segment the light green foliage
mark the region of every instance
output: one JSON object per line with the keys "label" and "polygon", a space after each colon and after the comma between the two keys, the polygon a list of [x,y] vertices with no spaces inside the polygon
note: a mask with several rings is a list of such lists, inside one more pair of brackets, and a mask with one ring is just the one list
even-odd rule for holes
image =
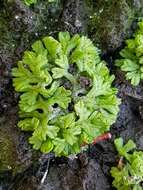
{"label": "light green foliage", "polygon": [[57,156],[66,155],[64,156],[80,152],[81,144],[86,143],[91,143],[95,137],[109,130],[111,125],[115,122],[119,108],[118,106],[120,101],[116,96],[117,90],[111,87],[111,84],[114,79],[114,76],[110,76],[107,68],[104,62],[100,60],[98,51],[87,37],[76,35],[71,38],[68,32],[59,32],[59,42],[49,35],[41,40],[37,41],[32,45],[32,51],[25,51],[22,61],[18,62],[17,67],[13,68],[12,72],[13,78],[13,83],[15,90],[21,93],[19,104],[21,121],[20,119],[18,126],[24,131],[32,131],[32,135],[29,140],[34,149],[40,149],[42,152],[47,153],[51,151],[55,152]]}
{"label": "light green foliage", "polygon": [[132,150],[137,147],[136,146],[132,140],[130,140],[126,143],[128,144],[123,145],[123,139],[121,138],[119,138],[115,140],[115,145],[118,152],[120,156],[121,156],[124,158],[124,162],[123,166],[117,167],[112,167],[111,170],[111,174],[114,179],[113,184],[114,187],[118,190],[142,190],[143,188],[141,184],[142,181],[143,183],[143,151],[138,151]]}
{"label": "light green foliage", "polygon": [[[37,0],[24,0],[25,4],[29,6],[33,4],[36,4],[37,2]],[[49,4],[51,2],[55,2],[57,0],[48,0]]]}
{"label": "light green foliage", "polygon": [[37,2],[37,0],[24,0],[25,4],[29,6],[32,4],[36,4]]}
{"label": "light green foliage", "polygon": [[116,60],[116,65],[120,67],[122,71],[124,71],[126,74],[126,79],[131,80],[131,84],[136,86],[137,85],[139,84],[140,80],[142,80],[143,78],[143,21],[142,21],[138,23],[139,28],[135,34],[133,39],[126,40],[126,46],[125,48],[121,50],[120,54],[122,58],[118,60]]}

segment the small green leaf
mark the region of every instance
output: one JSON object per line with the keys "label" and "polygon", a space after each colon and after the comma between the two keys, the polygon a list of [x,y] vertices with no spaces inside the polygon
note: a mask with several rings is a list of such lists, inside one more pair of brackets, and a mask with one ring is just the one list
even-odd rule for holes
{"label": "small green leaf", "polygon": [[45,37],[44,39],[43,37],[44,46],[45,44],[47,51],[48,49],[48,52],[52,58],[56,58],[57,56],[61,51],[61,44],[56,40],[52,37]]}
{"label": "small green leaf", "polygon": [[34,91],[30,91],[28,92],[27,92],[21,95],[20,102],[20,104],[19,105],[21,110],[25,112],[30,112],[34,110],[35,110],[35,105],[38,94],[38,93]]}
{"label": "small green leaf", "polygon": [[131,72],[135,71],[139,69],[139,65],[137,64],[136,63],[136,62],[131,61],[133,60],[127,59],[125,60],[124,61],[124,62],[122,66],[121,67],[122,70],[125,71],[130,71],[128,72],[132,71]]}
{"label": "small green leaf", "polygon": [[136,144],[131,140],[130,140],[127,142],[128,143],[124,145],[124,149],[127,153],[128,152],[136,148]]}
{"label": "small green leaf", "polygon": [[59,130],[59,128],[57,126],[49,125],[48,124],[46,134],[52,139],[54,139],[56,137]]}
{"label": "small green leaf", "polygon": [[131,81],[131,85],[132,84],[136,86],[139,84],[140,80],[141,76],[140,78],[140,73],[134,73],[136,74],[132,77]]}
{"label": "small green leaf", "polygon": [[39,40],[35,42],[32,46],[33,51],[34,51],[38,54],[44,54],[42,53],[46,50],[45,49],[42,42]]}
{"label": "small green leaf", "polygon": [[143,58],[143,33],[142,28],[140,28],[140,26],[142,26],[143,21],[142,21],[140,22],[139,23],[139,27],[138,29],[134,36],[134,38],[130,39],[127,40],[126,43],[127,44],[125,48],[121,50],[120,55],[121,55],[121,59],[115,61],[116,66],[120,67],[122,71],[124,71],[127,79],[131,80],[131,84],[135,86],[137,86],[142,78],[143,68],[142,70]]}
{"label": "small green leaf", "polygon": [[36,4],[37,2],[37,0],[24,0],[25,4],[29,6],[32,4]]}
{"label": "small green leaf", "polygon": [[59,127],[64,129],[71,128],[74,126],[75,126],[75,114],[74,113],[71,113],[67,114],[68,115],[58,117],[56,123]]}
{"label": "small green leaf", "polygon": [[39,125],[39,120],[37,118],[33,117],[34,118],[27,118],[18,122],[18,127],[22,129],[20,130],[27,131],[34,131]]}
{"label": "small green leaf", "polygon": [[143,177],[143,151],[133,151],[134,147],[135,149],[136,147],[135,143],[131,140],[128,141],[127,144],[123,145],[123,139],[121,138],[117,138],[119,139],[115,139],[115,145],[119,155],[123,157],[122,164],[120,164],[116,167],[112,167],[110,172],[111,172],[112,177],[114,177],[113,183],[112,183],[114,187],[118,190],[140,189],[142,189],[141,184]]}
{"label": "small green leaf", "polygon": [[29,143],[32,144],[33,144],[33,148],[37,150],[40,149],[43,141],[40,139],[36,137],[38,136],[34,136],[33,134],[33,136],[29,138]]}
{"label": "small green leaf", "polygon": [[49,139],[46,140],[46,141],[42,143],[41,148],[40,150],[44,153],[49,153],[51,151],[53,151],[51,150],[55,147],[54,146],[51,140]]}
{"label": "small green leaf", "polygon": [[52,75],[54,79],[62,78],[65,74],[65,70],[60,68],[53,68],[52,71],[53,75]]}
{"label": "small green leaf", "polygon": [[130,159],[128,153],[130,151],[134,149],[135,147],[136,149],[136,147],[135,143],[131,140],[130,139],[126,145],[123,145],[123,139],[121,138],[119,138],[115,140],[115,144],[116,148],[120,155],[125,157],[126,159]]}
{"label": "small green leaf", "polygon": [[67,56],[63,55],[61,55],[60,58],[56,59],[55,61],[56,65],[66,70],[69,68],[69,65]]}
{"label": "small green leaf", "polygon": [[69,103],[70,103],[71,99],[70,94],[71,96],[71,92],[70,91],[65,89],[66,88],[60,87],[59,87],[53,96],[49,99],[48,104],[50,105],[54,105],[56,103],[61,107],[65,109],[67,108]]}
{"label": "small green leaf", "polygon": [[56,138],[55,138],[53,142],[54,146],[55,144],[54,150],[57,155],[63,154],[62,153],[64,150],[66,146],[66,143],[64,139]]}
{"label": "small green leaf", "polygon": [[69,143],[70,145],[74,145],[72,144],[76,143],[77,139],[77,137],[81,132],[81,128],[78,126],[73,126],[75,127],[71,127],[63,130],[63,134],[64,138],[68,144]]}
{"label": "small green leaf", "polygon": [[115,139],[114,143],[118,152],[121,150],[122,150],[123,144],[123,140],[120,136],[120,138]]}
{"label": "small green leaf", "polygon": [[87,120],[91,113],[91,112],[92,111],[88,110],[83,101],[79,101],[79,102],[75,104],[75,110],[78,117],[79,115],[80,120],[82,121],[83,120]]}

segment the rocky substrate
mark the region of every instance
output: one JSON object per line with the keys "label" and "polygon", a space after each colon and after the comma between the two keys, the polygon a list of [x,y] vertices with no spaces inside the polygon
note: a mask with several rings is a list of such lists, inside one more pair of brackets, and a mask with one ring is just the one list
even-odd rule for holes
{"label": "rocky substrate", "polygon": [[[113,143],[114,139],[121,135],[125,140],[132,139],[136,142],[138,148],[143,150],[143,83],[136,87],[132,87],[129,82],[125,80],[124,74],[114,66],[114,61],[118,56],[118,52],[124,45],[124,40],[131,36],[136,28],[137,18],[143,16],[143,0],[59,0],[49,4],[47,0],[40,0],[35,6],[27,7],[22,0],[0,0],[0,189],[3,190],[102,190],[112,190],[112,179],[110,175],[110,168],[117,163],[118,158]],[[29,135],[20,131],[16,126],[18,119],[18,95],[14,90],[12,86],[11,73],[11,69],[22,56],[24,51],[37,39],[43,36],[48,35],[56,36],[59,31],[64,31],[66,30],[73,34],[80,33],[86,35],[101,49],[102,57],[107,63],[110,70],[116,77],[114,84],[119,90],[118,96],[123,100],[120,106],[120,111],[117,122],[111,127],[112,139],[89,146],[88,151],[81,153],[75,158],[55,158],[53,154],[42,155],[31,148],[27,141]],[[44,175],[48,169],[48,173],[44,181],[42,180]]]}

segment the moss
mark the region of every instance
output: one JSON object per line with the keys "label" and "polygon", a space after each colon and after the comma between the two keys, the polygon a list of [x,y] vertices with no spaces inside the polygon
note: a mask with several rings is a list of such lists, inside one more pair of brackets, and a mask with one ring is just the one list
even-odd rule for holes
{"label": "moss", "polygon": [[8,131],[11,130],[6,126],[1,126],[0,131],[0,172],[7,170],[12,170],[16,168],[17,166],[18,156],[16,150],[16,145],[14,135],[12,131]]}
{"label": "moss", "polygon": [[104,52],[109,51],[113,51],[117,48],[121,46],[125,38],[130,36],[131,32],[131,27],[132,23],[136,17],[136,12],[139,11],[139,10],[141,6],[133,6],[133,3],[130,2],[126,0],[97,0],[96,2],[92,2],[87,0],[87,5],[89,8],[89,19],[90,21],[88,27],[88,32],[90,36],[94,39],[95,43],[99,44],[100,47]]}
{"label": "moss", "polygon": [[13,40],[13,35],[10,31],[10,27],[8,21],[8,16],[6,12],[4,11],[6,10],[0,10],[0,47],[3,47],[3,49],[12,50],[10,51],[14,50],[15,44],[16,43],[14,39]]}
{"label": "moss", "polygon": [[[48,3],[48,1],[41,0],[37,2],[38,3],[34,5],[29,7],[25,5],[23,1],[19,0],[3,0],[3,5],[0,9],[0,46],[7,50],[9,50],[14,53],[19,54],[25,49],[28,48],[30,43],[41,36],[48,34],[52,31],[54,33],[58,31],[58,21],[62,8],[62,1],[60,0],[56,3]],[[17,49],[18,47],[18,51],[17,53]]]}
{"label": "moss", "polygon": [[[16,118],[16,116],[12,115],[0,117],[0,174],[3,174],[6,172],[10,172],[13,176],[26,170],[29,166],[33,162],[37,159],[38,155],[31,151],[30,147],[29,147],[23,142],[23,138],[15,126]],[[1,178],[2,175],[0,175]]]}

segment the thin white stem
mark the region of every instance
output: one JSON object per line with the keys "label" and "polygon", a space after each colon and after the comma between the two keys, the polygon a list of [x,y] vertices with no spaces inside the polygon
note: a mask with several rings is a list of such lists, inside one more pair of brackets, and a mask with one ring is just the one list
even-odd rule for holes
{"label": "thin white stem", "polygon": [[43,184],[44,183],[46,178],[49,171],[49,169],[50,159],[48,159],[47,167],[45,172],[41,180],[41,184]]}

